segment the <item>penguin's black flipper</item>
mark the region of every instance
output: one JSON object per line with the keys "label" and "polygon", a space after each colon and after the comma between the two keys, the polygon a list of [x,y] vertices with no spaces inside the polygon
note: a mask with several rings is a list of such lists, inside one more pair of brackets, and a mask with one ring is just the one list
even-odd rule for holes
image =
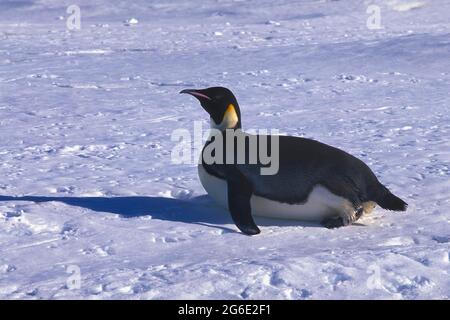
{"label": "penguin's black flipper", "polygon": [[251,208],[250,201],[253,191],[250,183],[237,169],[234,165],[227,165],[227,178],[228,206],[233,220],[237,227],[244,233],[248,235],[255,235],[261,232],[255,223],[251,214]]}

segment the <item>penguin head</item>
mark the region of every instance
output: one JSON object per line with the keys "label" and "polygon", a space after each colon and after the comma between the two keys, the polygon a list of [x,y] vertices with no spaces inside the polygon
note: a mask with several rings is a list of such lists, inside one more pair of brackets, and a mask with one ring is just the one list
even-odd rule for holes
{"label": "penguin head", "polygon": [[222,87],[211,87],[204,89],[186,89],[181,91],[180,93],[186,93],[191,95],[198,99],[204,110],[208,112],[211,118],[211,123],[212,127],[222,130],[229,129],[237,129],[241,128],[240,111],[237,101],[233,93],[229,89]]}

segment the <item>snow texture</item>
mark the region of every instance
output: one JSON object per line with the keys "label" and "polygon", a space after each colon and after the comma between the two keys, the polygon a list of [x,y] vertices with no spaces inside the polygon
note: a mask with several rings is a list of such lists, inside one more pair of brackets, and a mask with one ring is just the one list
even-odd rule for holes
{"label": "snow texture", "polygon": [[[113,299],[201,299],[413,299],[450,297],[450,1],[325,1],[219,0],[213,1],[1,0],[0,11],[0,299]],[[362,159],[372,168],[382,182],[411,205],[405,214],[378,209],[352,226],[331,230],[310,223],[255,218],[263,233],[252,238],[238,233],[228,213],[214,204],[199,183],[195,164],[183,165],[171,163],[171,151],[177,142],[170,139],[174,129],[185,128],[192,132],[194,120],[202,120],[208,128],[208,116],[193,98],[177,94],[181,89],[223,85],[235,91],[241,106],[244,128],[278,129],[285,134],[310,137],[343,149]],[[73,3],[81,8],[81,30],[68,30],[66,8]],[[380,7],[381,29],[367,28],[367,7],[372,4]]]}

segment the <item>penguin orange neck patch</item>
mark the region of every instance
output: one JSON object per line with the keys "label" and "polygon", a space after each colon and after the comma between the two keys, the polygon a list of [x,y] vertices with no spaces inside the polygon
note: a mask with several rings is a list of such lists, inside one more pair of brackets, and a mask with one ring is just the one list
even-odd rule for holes
{"label": "penguin orange neck patch", "polygon": [[222,122],[220,125],[223,129],[227,129],[234,128],[237,124],[239,120],[239,119],[234,106],[233,104],[229,104],[224,114]]}
{"label": "penguin orange neck patch", "polygon": [[239,117],[238,116],[234,105],[230,103],[224,113],[222,120],[220,124],[216,124],[212,119],[211,122],[211,128],[217,129],[222,131],[222,130],[235,128],[235,127],[239,121]]}

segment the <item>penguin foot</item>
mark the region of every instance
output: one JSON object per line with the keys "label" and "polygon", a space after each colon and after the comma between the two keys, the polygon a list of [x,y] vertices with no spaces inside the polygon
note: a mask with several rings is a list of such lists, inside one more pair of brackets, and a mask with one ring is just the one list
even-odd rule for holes
{"label": "penguin foot", "polygon": [[324,218],[326,219],[322,220],[321,225],[322,225],[327,228],[330,229],[338,228],[346,225],[344,219],[340,216],[332,216],[334,217]]}
{"label": "penguin foot", "polygon": [[349,225],[355,222],[361,217],[364,212],[364,211],[363,207],[359,207],[350,214],[348,214],[341,216],[336,216],[325,218],[321,223],[323,226],[330,229],[337,228]]}

